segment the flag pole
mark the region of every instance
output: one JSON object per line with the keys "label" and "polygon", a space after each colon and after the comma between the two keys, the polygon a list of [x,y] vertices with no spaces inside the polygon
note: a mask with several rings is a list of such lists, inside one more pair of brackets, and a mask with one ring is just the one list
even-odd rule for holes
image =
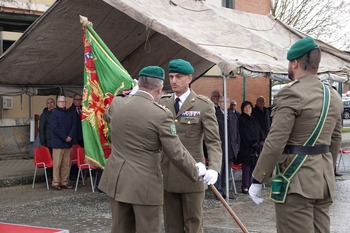
{"label": "flag pole", "polygon": [[221,195],[214,185],[209,185],[211,189],[214,193],[215,195],[221,202],[230,214],[234,220],[238,225],[244,233],[249,233],[247,229],[240,220],[228,204],[225,200]]}

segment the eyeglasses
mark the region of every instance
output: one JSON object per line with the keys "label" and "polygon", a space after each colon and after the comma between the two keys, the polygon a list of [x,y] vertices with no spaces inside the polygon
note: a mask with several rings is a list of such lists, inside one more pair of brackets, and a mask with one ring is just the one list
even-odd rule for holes
{"label": "eyeglasses", "polygon": [[58,102],[65,103],[67,101],[56,101]]}
{"label": "eyeglasses", "polygon": [[73,100],[81,101],[83,99],[75,99]]}

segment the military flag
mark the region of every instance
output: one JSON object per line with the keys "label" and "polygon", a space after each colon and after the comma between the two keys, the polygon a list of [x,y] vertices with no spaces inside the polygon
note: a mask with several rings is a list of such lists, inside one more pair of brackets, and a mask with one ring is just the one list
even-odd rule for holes
{"label": "military flag", "polygon": [[103,169],[111,149],[108,124],[104,121],[103,116],[105,110],[110,104],[114,96],[124,91],[133,89],[134,81],[128,73],[94,30],[91,23],[86,17],[80,16],[80,21],[83,25],[84,63],[84,82],[82,110],[82,124],[86,162],[96,165]]}

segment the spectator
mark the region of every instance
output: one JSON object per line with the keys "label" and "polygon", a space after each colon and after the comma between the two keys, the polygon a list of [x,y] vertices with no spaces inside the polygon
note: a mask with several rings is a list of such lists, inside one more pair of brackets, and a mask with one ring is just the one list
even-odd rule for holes
{"label": "spectator", "polygon": [[261,96],[256,99],[256,104],[253,110],[252,111],[252,116],[257,119],[258,122],[263,133],[263,138],[262,138],[264,141],[269,131],[271,123],[270,114],[269,110],[265,107],[265,98],[262,96]]}
{"label": "spectator", "polygon": [[[44,108],[42,113],[39,119],[39,137],[41,145],[42,146],[48,147],[51,155],[52,157],[52,145],[51,147],[52,132],[51,127],[49,123],[49,117],[50,115],[53,111],[55,107],[55,102],[53,98],[48,98],[46,101],[46,106],[48,106]],[[52,168],[48,168],[47,171],[48,178],[50,184],[52,181]]]}
{"label": "spectator", "polygon": [[[222,152],[222,165],[220,174],[218,180],[215,184],[216,187],[223,197],[226,198],[226,183],[225,148],[225,132],[224,109],[224,98],[222,95],[219,100],[219,108],[216,109],[216,115],[218,123],[221,143]],[[227,124],[228,146],[228,165],[229,169],[237,156],[240,144],[240,138],[238,126],[238,115],[231,110],[229,108],[227,111],[228,115],[227,120]],[[230,101],[227,97],[227,107],[229,107]]]}
{"label": "spectator", "polygon": [[68,110],[72,111],[74,113],[76,121],[76,134],[75,132],[76,137],[73,140],[73,144],[77,144],[81,146],[82,147],[84,147],[83,137],[82,130],[81,115],[82,117],[82,97],[81,95],[76,93],[73,97],[73,103],[71,107]]}
{"label": "spectator", "polygon": [[66,105],[65,96],[59,96],[57,102],[57,107],[52,113],[49,118],[49,122],[52,130],[52,138],[51,145],[53,149],[53,179],[52,186],[54,190],[69,189],[74,188],[67,184],[68,177],[69,173],[70,153],[70,148],[72,147],[73,141],[72,141],[75,136],[76,128],[76,120],[74,114],[70,111],[66,110],[65,103]]}
{"label": "spectator", "polygon": [[221,95],[220,94],[219,90],[214,90],[211,92],[211,96],[210,99],[214,104],[215,108],[218,108],[219,103],[219,99]]}
{"label": "spectator", "polygon": [[230,102],[230,106],[229,109],[233,111],[232,112],[238,115],[239,117],[240,113],[239,110],[238,112],[236,108],[237,106],[237,102],[234,100]]}
{"label": "spectator", "polygon": [[244,101],[241,106],[241,114],[239,118],[239,123],[240,143],[240,147],[238,155],[238,159],[242,164],[242,183],[241,190],[242,188],[242,193],[247,194],[252,180],[252,173],[256,163],[261,150],[260,145],[262,138],[262,132],[258,122],[252,115],[253,104],[249,101]]}
{"label": "spectator", "polygon": [[[84,147],[83,137],[82,128],[82,124],[81,120],[82,114],[82,97],[80,94],[76,93],[73,97],[73,103],[69,109],[67,110],[72,112],[75,117],[76,121],[76,126],[75,139],[74,137],[72,141],[73,144],[77,144],[82,147]],[[70,176],[69,179],[74,181],[77,179],[77,175],[79,170],[76,164],[72,164],[70,172]]]}

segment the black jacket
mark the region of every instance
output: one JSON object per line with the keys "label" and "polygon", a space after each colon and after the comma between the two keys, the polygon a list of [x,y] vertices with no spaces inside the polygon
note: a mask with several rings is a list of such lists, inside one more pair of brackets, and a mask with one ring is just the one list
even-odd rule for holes
{"label": "black jacket", "polygon": [[[228,157],[230,160],[238,158],[237,157],[238,151],[239,151],[240,143],[240,136],[238,126],[238,121],[239,115],[231,110],[228,110]],[[224,119],[224,115],[221,109],[220,108],[216,108],[216,115],[218,123],[222,150],[223,154],[222,160],[225,160],[225,144]]]}
{"label": "black jacket", "polygon": [[42,146],[51,147],[52,131],[51,127],[48,121],[49,117],[52,112],[53,111],[49,111],[47,107],[45,108],[44,108],[43,112],[40,116],[39,121],[39,136],[40,142]]}
{"label": "black jacket", "polygon": [[240,143],[240,149],[238,154],[238,158],[239,162],[247,164],[249,164],[251,155],[256,153],[260,154],[261,150],[263,137],[262,136],[263,134],[258,122],[255,118],[244,113],[241,113],[240,117],[239,118],[239,131],[241,140]]}

